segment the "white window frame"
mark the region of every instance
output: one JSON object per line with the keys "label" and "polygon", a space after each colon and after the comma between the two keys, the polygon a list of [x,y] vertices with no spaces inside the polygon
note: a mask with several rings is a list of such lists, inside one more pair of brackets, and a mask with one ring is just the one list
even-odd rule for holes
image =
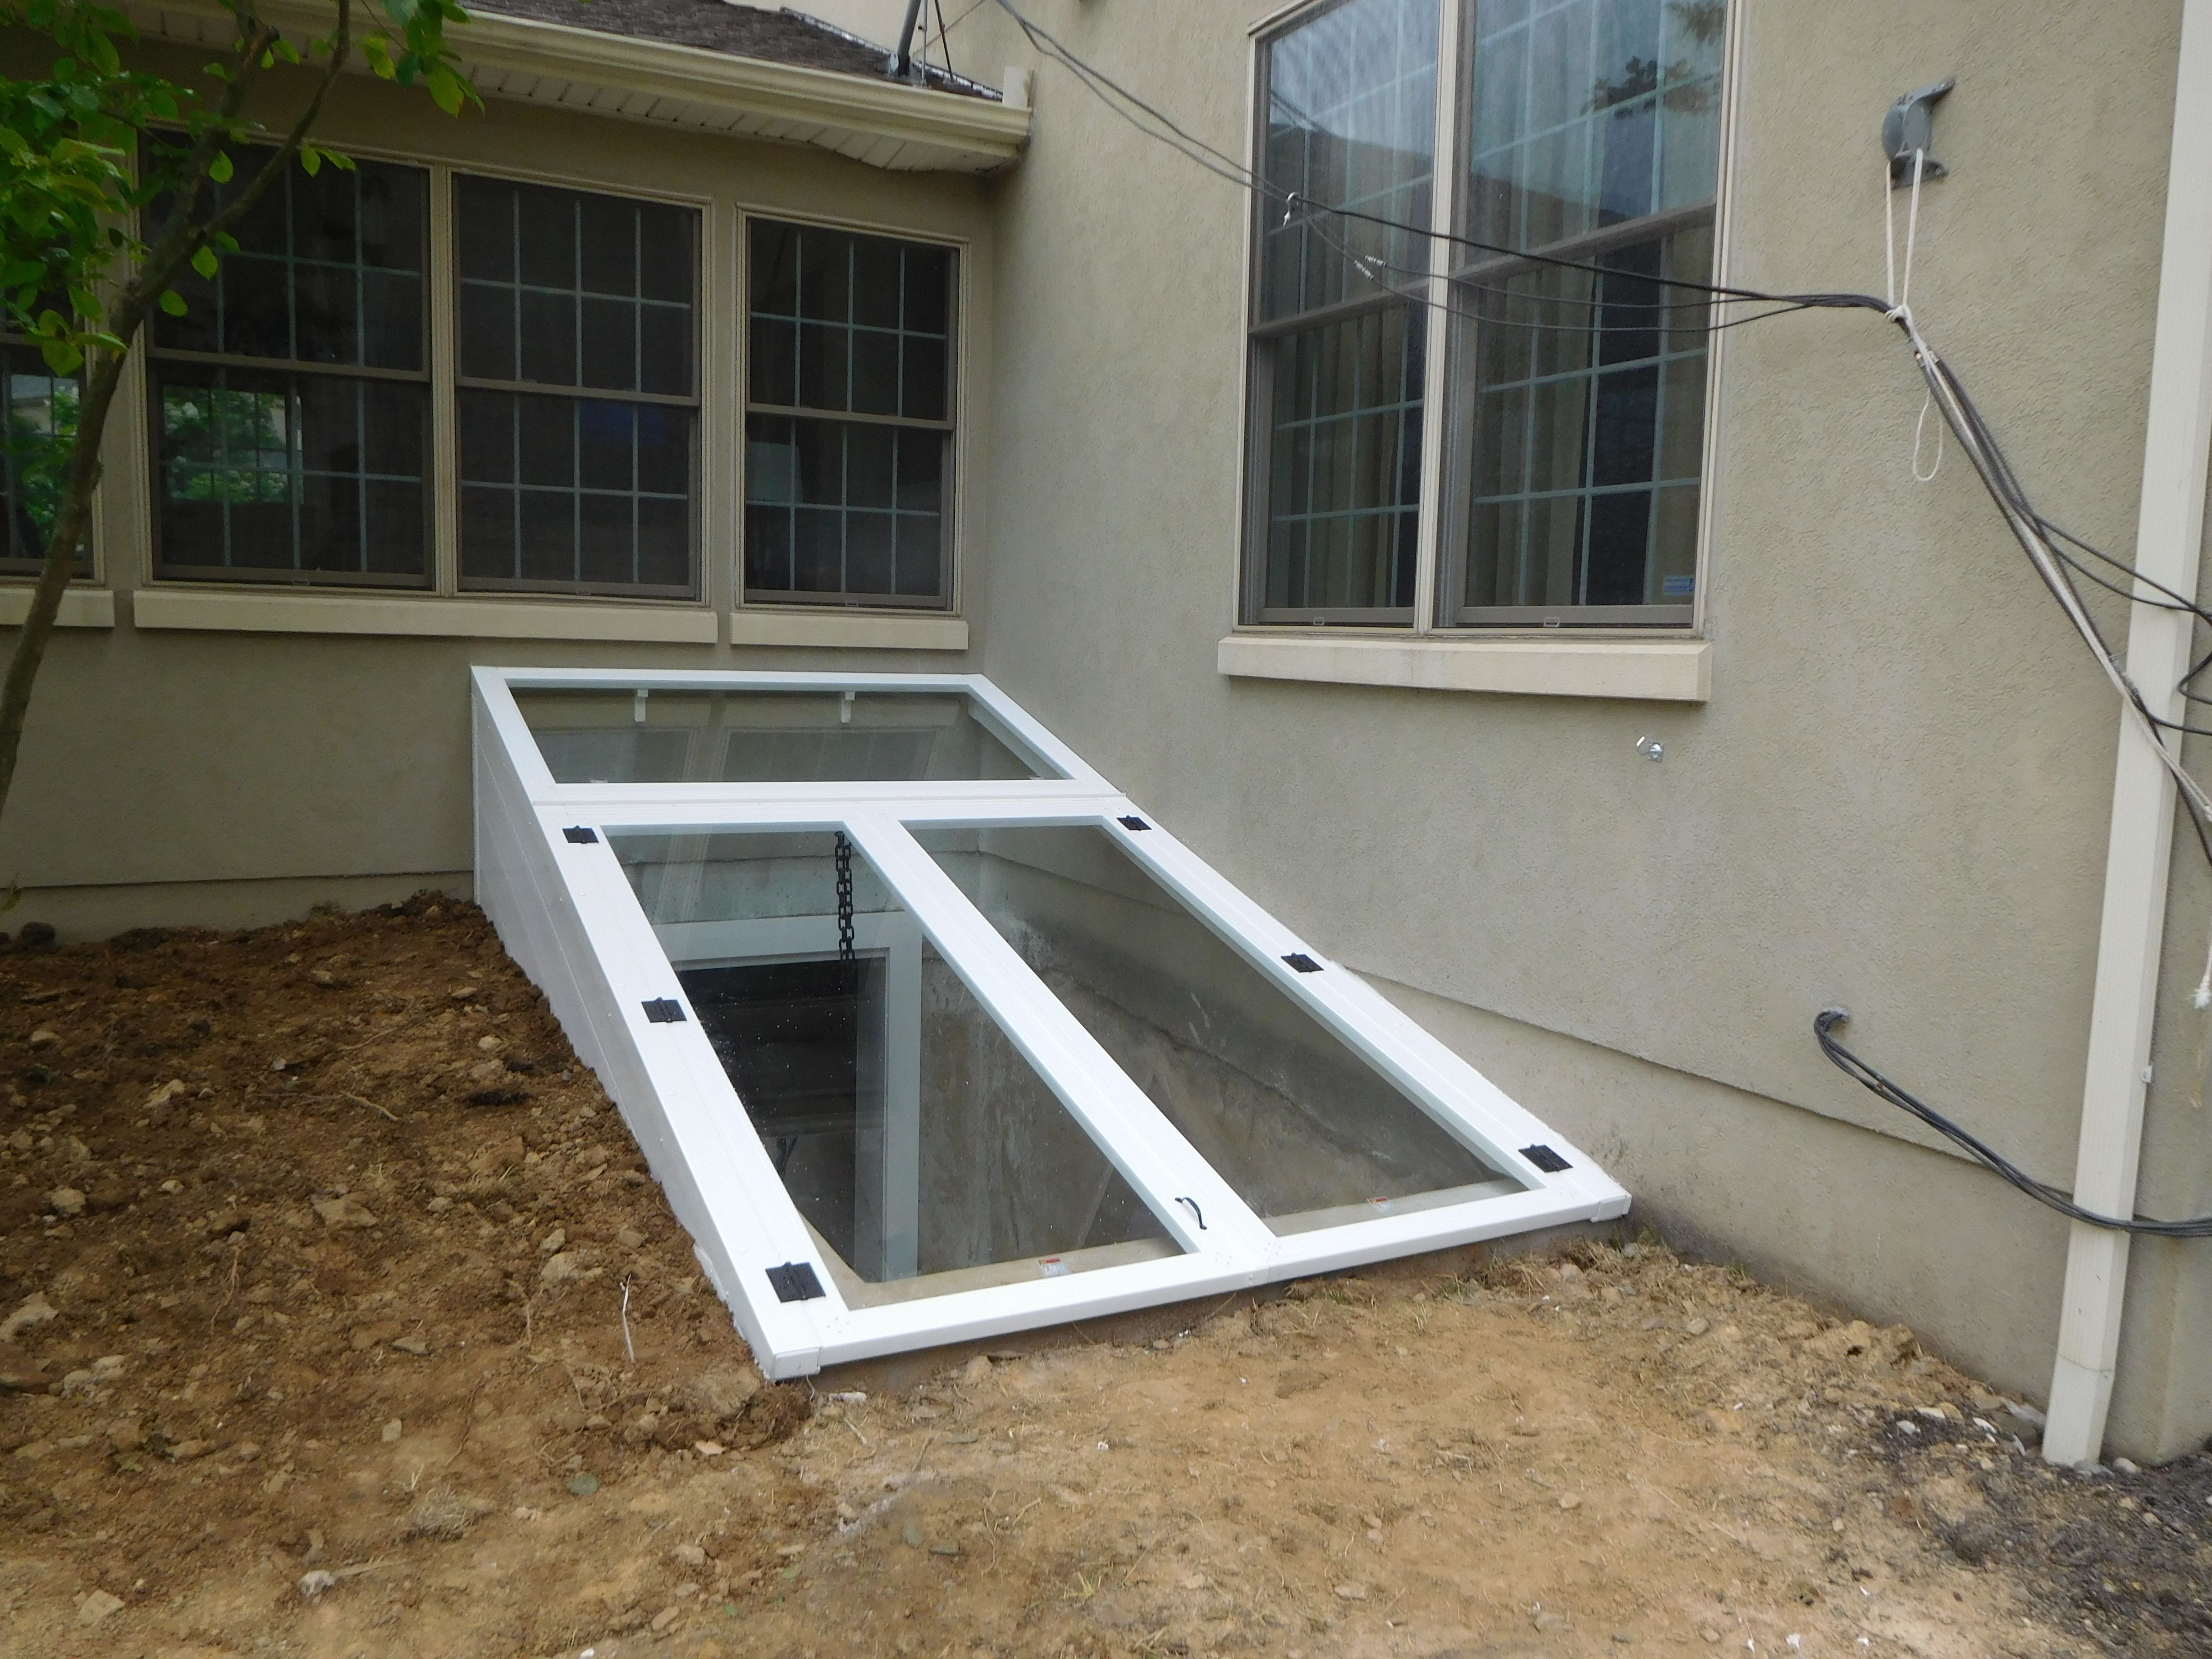
{"label": "white window frame", "polygon": [[[473,671],[477,894],[510,952],[542,988],[575,1047],[622,1109],[713,1282],[769,1376],[804,1376],[829,1364],[1180,1300],[1573,1222],[1597,1222],[1626,1212],[1629,1195],[1601,1170],[1350,971],[1330,961],[1228,883],[981,676],[481,668]],[[609,832],[702,833],[745,830],[843,830],[963,982],[1173,1237],[1179,1255],[851,1307],[771,1164],[609,841]],[[924,823],[1101,827],[1224,941],[1519,1188],[1277,1235],[1170,1124],[908,832]],[[732,783],[558,784],[543,760],[514,693],[550,690],[925,692],[967,696],[978,719],[1064,775],[1059,778],[918,783]],[[766,1271],[791,1262],[810,1264],[823,1293],[806,1301],[780,1301]],[[675,1024],[647,1021],[645,1003],[673,998],[687,1016]],[[1540,1143],[1568,1164],[1547,1173],[1521,1151]],[[1285,959],[1302,952],[1321,970],[1297,972]]]}

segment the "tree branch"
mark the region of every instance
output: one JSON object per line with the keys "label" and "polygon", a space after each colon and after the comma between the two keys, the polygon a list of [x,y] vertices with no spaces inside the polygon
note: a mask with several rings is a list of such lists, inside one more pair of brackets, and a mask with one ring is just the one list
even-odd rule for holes
{"label": "tree branch", "polygon": [[329,59],[307,102],[277,149],[243,191],[204,221],[197,215],[215,158],[226,141],[234,137],[243,109],[277,33],[241,3],[236,14],[239,34],[233,57],[234,70],[215,118],[199,134],[180,173],[184,186],[174,210],[110,313],[108,329],[121,348],[96,348],[87,355],[85,386],[65,473],[66,483],[38,580],[0,690],[0,805],[4,805],[12,785],[33,684],[44,659],[88,526],[91,501],[101,472],[99,449],[127,358],[153,305],[173,284],[193,254],[239,222],[283,174],[318,119],[330,89],[350,53],[352,19],[350,0],[337,0],[337,22],[330,40]]}

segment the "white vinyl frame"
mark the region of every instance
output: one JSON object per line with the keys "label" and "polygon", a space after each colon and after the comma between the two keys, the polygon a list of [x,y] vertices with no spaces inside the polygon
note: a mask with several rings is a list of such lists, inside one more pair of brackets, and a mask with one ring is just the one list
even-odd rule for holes
{"label": "white vinyl frame", "polygon": [[[1185,1299],[1564,1224],[1622,1215],[1630,1197],[1599,1168],[1351,972],[1331,962],[1229,884],[982,677],[957,675],[477,668],[473,678],[477,894],[510,953],[543,990],[578,1052],[622,1110],[708,1274],[768,1376],[793,1377],[838,1363]],[[737,830],[843,830],[939,953],[1169,1232],[1180,1254],[855,1308],[841,1297],[826,1256],[786,1192],[608,839],[609,832],[697,834]],[[908,824],[1077,824],[1099,827],[1235,951],[1522,1191],[1490,1193],[1291,1233],[1274,1232],[1169,1121],[910,835]],[[513,694],[551,690],[923,692],[965,696],[981,722],[1062,775],[1057,778],[931,782],[557,784],[544,761]],[[812,1266],[822,1296],[781,1302],[766,1270],[792,1262]],[[644,1004],[671,998],[686,1011],[680,1022],[649,1023]],[[1520,1149],[1547,1145],[1569,1167],[1547,1173]],[[1301,952],[1321,968],[1300,973],[1284,959]]]}

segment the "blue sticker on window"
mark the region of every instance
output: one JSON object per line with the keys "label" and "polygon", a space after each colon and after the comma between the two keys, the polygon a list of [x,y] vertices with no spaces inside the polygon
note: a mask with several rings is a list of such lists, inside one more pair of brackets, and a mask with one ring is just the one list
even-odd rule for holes
{"label": "blue sticker on window", "polygon": [[1669,574],[1662,578],[1662,598],[1670,599],[1692,598],[1694,594],[1696,580],[1693,574]]}

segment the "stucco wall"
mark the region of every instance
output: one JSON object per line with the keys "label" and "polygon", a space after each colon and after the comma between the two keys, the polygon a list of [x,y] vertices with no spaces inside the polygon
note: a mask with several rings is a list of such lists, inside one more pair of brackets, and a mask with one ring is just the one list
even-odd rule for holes
{"label": "stucco wall", "polygon": [[[1868,313],[1805,314],[1737,331],[1724,345],[1705,616],[1715,690],[1703,707],[1375,690],[1224,679],[1214,648],[1231,625],[1240,489],[1245,196],[1121,125],[1062,72],[1042,69],[1031,154],[999,188],[1000,436],[992,486],[998,561],[974,605],[990,628],[988,672],[1265,902],[1357,968],[1485,1015],[1449,1023],[1464,1052],[1507,1068],[1528,1105],[1605,1147],[1615,1174],[1712,1244],[1920,1323],[1933,1344],[2020,1387],[2044,1387],[2054,1332],[2063,1227],[1947,1154],[1899,1160],[1891,1138],[1931,1139],[1830,1069],[1810,1039],[1816,1010],[1847,1004],[1855,1045],[2060,1183],[2072,1170],[2117,726],[2114,699],[1957,457],[1924,487],[1909,471],[1920,383],[1894,331]],[[2050,514],[2124,555],[2135,521],[2173,85],[2178,3],[1802,6],[1743,0],[1733,10],[1741,61],[1726,242],[1734,280],[1771,288],[1879,289],[1882,276],[1880,116],[1901,90],[1955,72],[1936,141],[1953,177],[1926,193],[1912,295],[1922,324],[1964,374]],[[1245,153],[1252,9],[1139,0],[1033,0],[1036,21],[1224,150]],[[2211,1361],[2201,1319],[2174,1331],[2169,1364],[2143,1364],[2145,1332],[2212,1285],[2212,1256],[2179,1246],[2133,1307],[2115,1443],[2167,1451],[2212,1429],[2212,1400],[2179,1397],[2181,1360]],[[2172,1214],[2203,1198],[2202,1134],[2144,1167],[2143,1207]],[[971,56],[1036,61],[982,13]],[[2189,1139],[2185,1098],[2156,1090],[2153,1134]],[[1603,1053],[1605,1081],[1540,1040],[1541,1031]],[[1783,1115],[1736,1135],[1705,1133],[1750,1103]],[[2176,933],[2201,939],[2203,895],[2193,888]],[[1658,766],[1632,747],[1646,733],[1665,744]]]}
{"label": "stucco wall", "polygon": [[[113,418],[96,541],[100,581],[118,594],[113,629],[60,629],[36,690],[16,786],[0,827],[0,874],[32,890],[13,920],[50,919],[70,933],[98,935],[137,921],[246,921],[296,913],[324,896],[357,903],[429,882],[465,890],[471,854],[466,670],[472,663],[775,667],[824,661],[823,653],[748,647],[142,629],[131,625],[133,593],[149,583],[143,406],[125,399]],[[961,569],[969,582],[988,561],[988,520],[980,479],[990,459],[992,232],[984,185],[967,176],[887,173],[817,151],[501,101],[449,121],[423,96],[349,76],[335,89],[321,132],[326,143],[365,155],[451,161],[593,187],[679,194],[706,202],[707,282],[735,282],[740,210],[788,212],[966,241],[967,299],[958,407],[965,477],[956,484]],[[740,319],[708,308],[702,359],[705,610],[727,613],[739,550]],[[863,668],[960,671],[975,660],[971,652],[847,652]],[[177,73],[198,61],[149,49]]]}

